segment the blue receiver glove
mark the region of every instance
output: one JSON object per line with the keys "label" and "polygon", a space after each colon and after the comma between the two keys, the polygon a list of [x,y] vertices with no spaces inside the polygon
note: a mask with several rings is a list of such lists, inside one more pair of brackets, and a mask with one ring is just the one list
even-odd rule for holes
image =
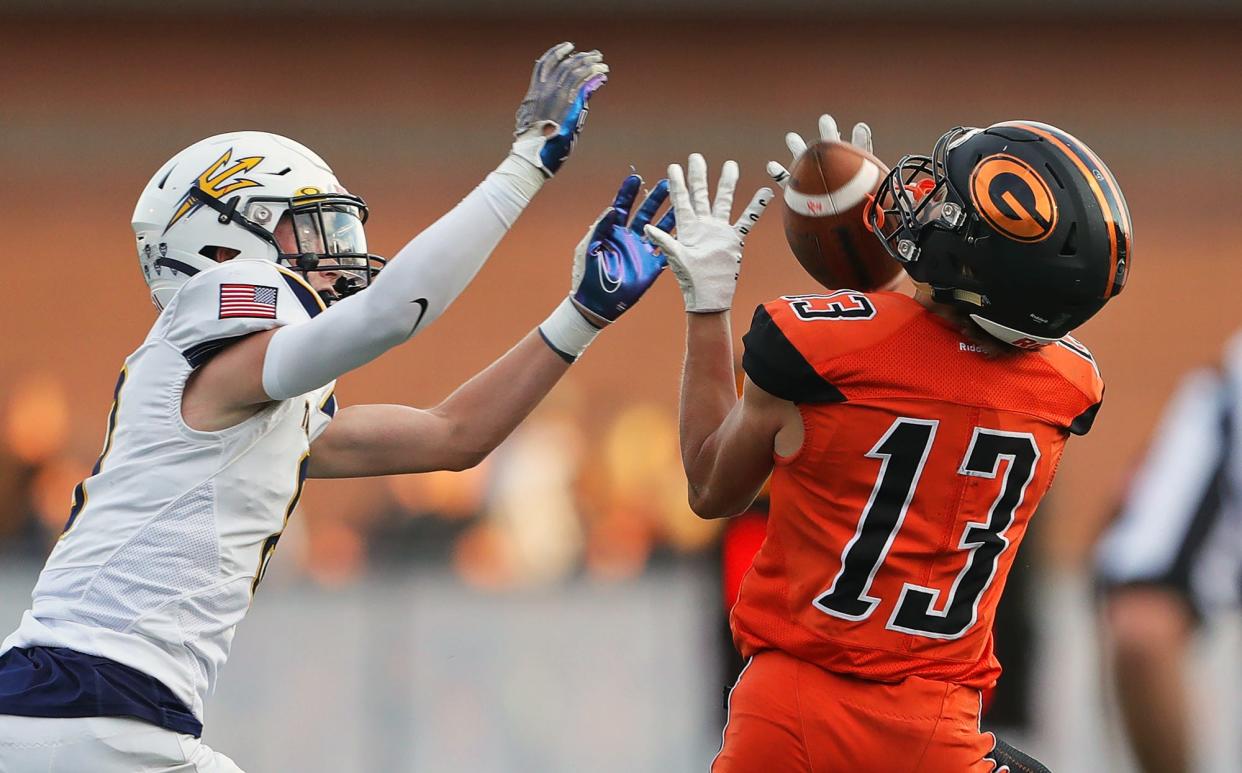
{"label": "blue receiver glove", "polygon": [[516,114],[514,151],[537,167],[547,177],[554,175],[571,152],[587,118],[589,98],[607,81],[608,67],[599,51],[575,52],[573,44],[566,42],[553,47],[536,61],[528,91]]}
{"label": "blue receiver glove", "polygon": [[[642,232],[668,197],[668,181],[662,179],[645,199],[630,222],[630,214],[643,180],[637,175],[630,175],[623,181],[613,204],[591,227],[575,251],[571,298],[578,309],[591,313],[583,315],[594,325],[611,323],[633,306],[656,280],[667,264],[666,258]],[[670,209],[656,226],[663,232],[675,226],[674,212]]]}

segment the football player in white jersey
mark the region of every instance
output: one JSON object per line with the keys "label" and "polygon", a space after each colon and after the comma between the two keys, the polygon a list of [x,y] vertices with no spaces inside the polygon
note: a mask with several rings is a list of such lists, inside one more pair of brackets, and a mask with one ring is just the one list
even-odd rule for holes
{"label": "football player in white jersey", "polygon": [[307,477],[350,477],[467,468],[479,462],[523,420],[600,330],[636,302],[662,271],[664,261],[642,234],[668,193],[663,181],[630,218],[641,180],[632,175],[575,251],[570,295],[515,347],[431,410],[382,404],[336,408],[333,380],[410,338],[434,320],[463,290],[537,191],[569,155],[593,93],[607,78],[599,52],[577,52],[565,42],[537,60],[529,91],[517,112],[516,141],[502,163],[457,206],[407,244],[388,265],[366,250],[364,200],[348,193],[321,158],[295,141],[263,132],[240,132],[212,137],[186,148],[158,171],[140,197],[133,220],[142,270],[160,313],[146,340],[127,358],[117,383],[102,454],[89,478],[76,488],[67,525],[40,576],[30,609],[0,650],[0,773],[239,771],[235,763],[200,743],[205,702]]}

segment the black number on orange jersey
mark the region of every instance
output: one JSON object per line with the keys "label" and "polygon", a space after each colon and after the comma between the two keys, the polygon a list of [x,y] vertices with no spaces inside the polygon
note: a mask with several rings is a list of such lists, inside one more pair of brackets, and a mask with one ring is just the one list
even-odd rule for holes
{"label": "black number on orange jersey", "polygon": [[864,294],[852,291],[841,291],[827,295],[815,294],[783,297],[790,303],[791,308],[800,319],[809,321],[818,320],[860,320],[873,318],[876,313],[874,306]]}
{"label": "black number on orange jersey", "polygon": [[[994,480],[998,476],[1002,460],[1007,461],[1007,469],[986,521],[967,523],[958,547],[969,552],[965,563],[939,609],[941,590],[905,583],[887,628],[928,638],[955,639],[965,634],[976,622],[979,602],[995,576],[999,557],[1010,544],[1004,533],[1012,524],[1041,455],[1031,434],[975,428],[971,443],[957,474]],[[868,456],[883,459],[877,481],[853,539],[842,553],[842,567],[830,588],[813,603],[823,612],[852,621],[869,618],[879,600],[866,594],[903,521],[933,441],[936,423],[903,418],[897,420]],[[907,492],[894,518],[894,492]]]}
{"label": "black number on orange jersey", "polygon": [[1017,510],[1033,477],[1040,453],[1032,435],[977,428],[958,474],[995,480],[999,473],[1001,461],[1006,460],[1007,466],[998,495],[993,502],[986,521],[968,523],[957,548],[970,551],[965,564],[955,580],[943,605],[937,610],[941,590],[906,583],[888,625],[890,629],[932,638],[953,639],[960,637],[976,623],[979,601],[995,576],[999,557],[1010,544],[1004,533],[1012,525]]}
{"label": "black number on orange jersey", "polygon": [[855,621],[865,619],[871,614],[880,599],[869,596],[868,592],[876,573],[883,562],[904,519],[933,441],[938,422],[903,418],[896,421],[866,456],[881,460],[880,471],[855,533],[843,552],[841,568],[829,589],[813,602],[819,609],[833,616]]}

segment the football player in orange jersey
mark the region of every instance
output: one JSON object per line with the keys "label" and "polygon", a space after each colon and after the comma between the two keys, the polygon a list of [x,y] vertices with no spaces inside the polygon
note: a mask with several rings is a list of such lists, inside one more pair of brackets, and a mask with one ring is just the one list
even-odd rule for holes
{"label": "football player in orange jersey", "polygon": [[681,443],[692,507],[702,518],[728,517],[743,510],[771,475],[771,512],[767,535],[730,616],[736,644],[749,661],[731,695],[723,746],[712,767],[716,773],[917,771],[921,773],[1046,769],[979,728],[980,693],[1000,675],[991,635],[994,612],[1029,519],[1052,482],[1066,439],[1091,428],[1104,387],[1091,353],[1069,334],[1124,288],[1131,256],[1130,220],[1113,174],[1084,144],[1053,126],[1017,120],[981,129],[954,128],[939,139],[931,156],[905,156],[882,182],[867,215],[872,229],[915,282],[913,293],[843,291],[782,297],[759,307],[744,341],[745,388],[740,401],[734,387],[729,311],[742,251],[742,237],[726,220],[737,167],[726,164],[715,207],[708,204],[706,165],[701,156],[690,157],[688,189],[679,165],[668,173],[678,229],[677,239],[648,226],[648,234],[663,248],[685,295],[688,329],[681,401]]}

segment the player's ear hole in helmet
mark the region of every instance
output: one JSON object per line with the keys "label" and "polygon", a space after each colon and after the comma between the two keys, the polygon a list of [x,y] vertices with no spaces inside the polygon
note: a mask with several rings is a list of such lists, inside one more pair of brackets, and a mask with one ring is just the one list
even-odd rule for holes
{"label": "player's ear hole in helmet", "polygon": [[865,214],[869,228],[915,281],[931,286],[934,301],[951,305],[993,337],[1016,347],[1033,348],[1058,340],[1090,318],[1125,286],[1131,262],[1131,227],[1128,208],[1112,173],[1089,148],[1074,137],[1049,125],[1028,121],[1011,121],[983,129],[958,127],[939,137],[931,156],[907,155],[882,180]]}

